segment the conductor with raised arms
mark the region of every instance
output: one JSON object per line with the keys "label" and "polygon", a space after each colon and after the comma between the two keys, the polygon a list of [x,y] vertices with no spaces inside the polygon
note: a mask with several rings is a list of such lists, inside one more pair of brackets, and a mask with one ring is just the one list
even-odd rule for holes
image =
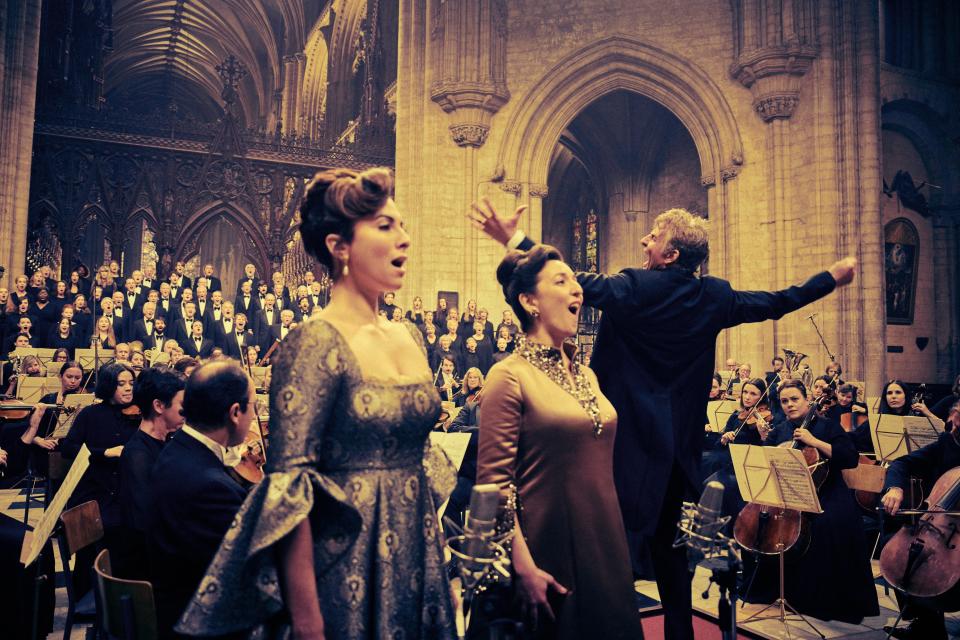
{"label": "conductor with raised arms", "polygon": [[[668,640],[693,639],[691,581],[684,548],[672,549],[682,500],[689,494],[698,494],[704,415],[714,367],[716,338],[723,329],[746,323],[779,318],[829,294],[835,287],[849,284],[855,276],[856,260],[844,258],[805,282],[777,292],[737,291],[726,280],[698,273],[708,254],[708,221],[681,209],[671,209],[658,216],[651,231],[641,241],[645,258],[641,268],[627,268],[616,274],[577,273],[577,279],[583,288],[585,304],[603,311],[591,363],[603,391],[618,411],[619,423],[614,452],[614,474],[620,506],[634,559],[643,545],[649,545],[665,617],[665,636]],[[517,226],[525,207],[501,216],[486,198],[467,215],[477,228],[509,248],[530,249],[534,244]]]}

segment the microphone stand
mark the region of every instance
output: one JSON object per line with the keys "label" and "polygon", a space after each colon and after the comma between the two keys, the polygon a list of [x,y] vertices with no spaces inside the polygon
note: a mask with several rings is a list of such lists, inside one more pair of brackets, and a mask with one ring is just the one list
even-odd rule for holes
{"label": "microphone stand", "polygon": [[809,315],[806,319],[810,320],[814,327],[821,343],[825,349],[827,353],[830,358],[831,362],[837,362],[837,358],[831,351],[828,345],[825,340],[823,335],[819,327],[814,319],[816,314]]}
{"label": "microphone stand", "polygon": [[723,556],[712,559],[703,564],[706,568],[710,568],[712,573],[706,590],[702,594],[703,600],[709,597],[710,584],[715,583],[719,587],[718,618],[717,622],[723,640],[735,640],[737,636],[737,619],[736,615],[738,595],[737,578],[742,569],[742,558],[736,542],[731,538],[723,537],[727,547],[727,553]]}

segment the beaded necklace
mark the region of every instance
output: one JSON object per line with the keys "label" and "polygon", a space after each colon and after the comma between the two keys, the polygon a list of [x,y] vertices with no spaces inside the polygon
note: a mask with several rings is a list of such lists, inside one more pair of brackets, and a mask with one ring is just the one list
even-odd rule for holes
{"label": "beaded necklace", "polygon": [[[517,343],[514,353],[525,359],[578,401],[593,423],[593,434],[598,439],[602,433],[603,427],[597,396],[576,360],[571,357],[570,377],[564,372],[562,355],[560,350],[533,342],[522,336],[518,335],[515,339]],[[571,376],[574,381],[571,385]]]}

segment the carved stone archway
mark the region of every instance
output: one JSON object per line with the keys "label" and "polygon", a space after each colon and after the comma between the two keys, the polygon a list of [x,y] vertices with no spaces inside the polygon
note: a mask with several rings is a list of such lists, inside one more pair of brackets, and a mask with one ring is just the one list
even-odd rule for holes
{"label": "carved stone archway", "polygon": [[506,125],[498,158],[498,166],[504,168],[506,180],[524,183],[534,187],[545,185],[552,153],[560,134],[579,113],[598,98],[617,90],[632,91],[656,101],[674,113],[689,131],[700,156],[703,180],[707,184],[734,177],[744,160],[739,131],[731,109],[717,86],[707,73],[687,60],[647,44],[621,36],[612,36],[598,41],[568,56],[552,68],[522,99]]}

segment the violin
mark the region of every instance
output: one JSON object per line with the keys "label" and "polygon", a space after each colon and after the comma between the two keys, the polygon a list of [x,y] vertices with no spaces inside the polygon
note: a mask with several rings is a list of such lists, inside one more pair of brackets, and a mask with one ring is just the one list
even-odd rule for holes
{"label": "violin", "polygon": [[960,581],[960,487],[960,467],[955,467],[945,473],[936,481],[927,499],[928,509],[904,515],[922,515],[914,526],[903,528],[888,541],[881,554],[880,567],[883,576],[895,588],[913,596],[931,598],[955,595],[947,593]]}
{"label": "violin", "polygon": [[17,401],[0,402],[0,423],[8,421],[18,421],[27,419],[33,413],[35,406]]}

